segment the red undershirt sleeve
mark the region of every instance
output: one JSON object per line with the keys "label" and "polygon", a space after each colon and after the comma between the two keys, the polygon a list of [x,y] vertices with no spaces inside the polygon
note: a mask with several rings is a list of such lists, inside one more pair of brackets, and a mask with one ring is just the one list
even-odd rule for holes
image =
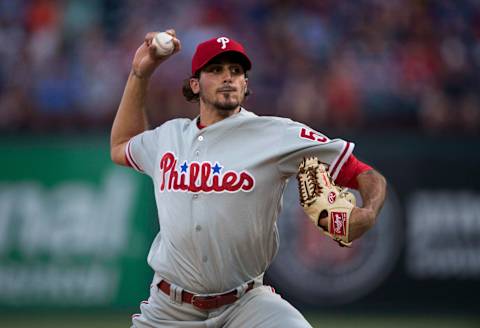
{"label": "red undershirt sleeve", "polygon": [[372,167],[360,161],[352,154],[347,160],[341,169],[335,181],[337,185],[354,189],[358,189],[358,183],[356,177],[363,172],[367,171],[372,169]]}

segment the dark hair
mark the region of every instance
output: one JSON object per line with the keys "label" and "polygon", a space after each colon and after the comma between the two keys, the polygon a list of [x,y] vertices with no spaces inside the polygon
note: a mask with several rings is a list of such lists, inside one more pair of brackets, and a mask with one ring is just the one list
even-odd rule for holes
{"label": "dark hair", "polygon": [[[193,78],[199,79],[200,77],[200,72],[201,71],[197,72],[189,78],[185,79],[184,79],[182,87],[182,92],[185,99],[189,102],[196,103],[194,102],[199,102],[199,95],[198,93],[194,93],[190,86],[190,79]],[[251,93],[251,91],[248,87],[245,93],[245,97],[248,97]],[[248,78],[248,75],[246,71],[245,74],[245,78]]]}

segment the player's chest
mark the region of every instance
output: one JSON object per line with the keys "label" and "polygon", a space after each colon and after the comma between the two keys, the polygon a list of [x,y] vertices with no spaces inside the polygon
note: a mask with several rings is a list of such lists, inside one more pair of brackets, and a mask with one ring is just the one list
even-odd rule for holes
{"label": "player's chest", "polygon": [[157,157],[157,164],[155,177],[157,184],[158,191],[162,192],[175,191],[213,193],[223,193],[252,192],[258,184],[268,179],[266,172],[275,171],[274,166],[270,167],[263,153],[256,151],[248,151],[248,145],[232,144],[212,141],[203,143],[197,138],[197,142],[161,149]]}

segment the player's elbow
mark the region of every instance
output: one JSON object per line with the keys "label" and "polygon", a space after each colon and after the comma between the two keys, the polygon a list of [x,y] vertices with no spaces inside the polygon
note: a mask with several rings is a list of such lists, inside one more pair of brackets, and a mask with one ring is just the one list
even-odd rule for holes
{"label": "player's elbow", "polygon": [[111,145],[110,150],[110,156],[112,161],[116,164],[126,166],[127,164],[124,151],[125,147],[125,144],[120,144],[118,145]]}
{"label": "player's elbow", "polygon": [[384,191],[386,191],[387,187],[387,181],[385,177],[382,174],[375,170],[375,173],[377,177],[378,181],[378,182]]}
{"label": "player's elbow", "polygon": [[367,181],[373,184],[377,185],[383,189],[386,189],[387,183],[386,178],[379,172],[375,169],[372,168],[372,169],[364,171],[357,176],[357,180],[360,185],[362,180]]}
{"label": "player's elbow", "polygon": [[376,189],[379,194],[383,195],[383,199],[385,197],[387,189],[387,181],[385,177],[379,172],[377,170],[373,169],[370,176],[371,185]]}

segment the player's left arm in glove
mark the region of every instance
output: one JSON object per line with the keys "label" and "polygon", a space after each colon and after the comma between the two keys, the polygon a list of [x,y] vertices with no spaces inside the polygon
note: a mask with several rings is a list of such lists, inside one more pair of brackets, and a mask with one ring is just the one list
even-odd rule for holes
{"label": "player's left arm in glove", "polygon": [[[363,203],[362,207],[354,207],[350,215],[349,236],[350,242],[360,237],[374,225],[385,200],[387,183],[385,178],[377,171],[370,167],[368,169],[358,174],[359,175],[354,174],[353,180],[355,187],[360,193]],[[327,228],[328,222],[327,217],[319,220],[319,225]]]}
{"label": "player's left arm in glove", "polygon": [[[300,164],[297,176],[299,191],[300,203],[310,220],[325,234],[342,246],[350,247],[352,241],[358,238],[373,226],[384,201],[386,190],[386,183],[383,177],[369,166],[359,161],[352,154],[345,164],[334,182],[329,173],[326,166],[316,157],[304,158]],[[347,187],[359,190],[363,200],[363,208],[356,207],[355,196],[349,192]]]}

